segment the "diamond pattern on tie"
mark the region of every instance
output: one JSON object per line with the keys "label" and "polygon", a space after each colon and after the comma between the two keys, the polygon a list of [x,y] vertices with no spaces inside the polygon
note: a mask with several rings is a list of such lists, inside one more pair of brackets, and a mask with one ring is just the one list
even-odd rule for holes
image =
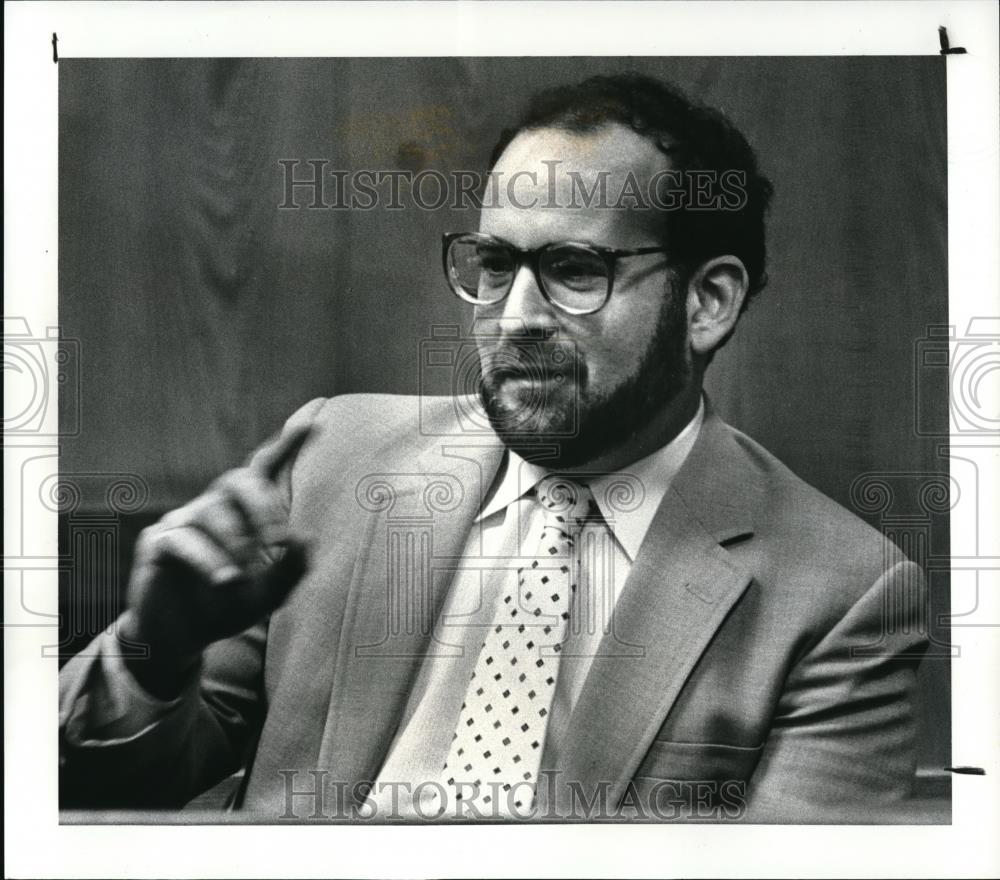
{"label": "diamond pattern on tie", "polygon": [[577,590],[579,561],[573,552],[574,540],[591,511],[592,499],[588,490],[562,477],[548,476],[535,489],[536,499],[546,513],[536,556],[510,579],[494,614],[493,624],[485,639],[466,694],[442,775],[455,800],[471,800],[481,811],[503,815],[528,808],[533,799],[573,593]]}

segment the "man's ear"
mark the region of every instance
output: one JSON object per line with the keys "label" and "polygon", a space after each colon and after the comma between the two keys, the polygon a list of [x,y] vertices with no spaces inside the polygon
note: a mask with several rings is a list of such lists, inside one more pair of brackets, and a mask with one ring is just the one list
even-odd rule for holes
{"label": "man's ear", "polygon": [[691,348],[695,354],[708,356],[725,341],[735,328],[749,285],[748,274],[742,261],[735,256],[727,255],[714,258],[701,265],[690,278],[688,285],[687,307],[688,315],[688,332]]}

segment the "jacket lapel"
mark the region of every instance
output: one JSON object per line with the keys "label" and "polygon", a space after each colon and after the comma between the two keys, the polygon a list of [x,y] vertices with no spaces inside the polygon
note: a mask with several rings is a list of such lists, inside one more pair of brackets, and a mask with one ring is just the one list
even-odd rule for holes
{"label": "jacket lapel", "polygon": [[696,444],[661,503],[615,607],[611,631],[605,635],[569,721],[565,742],[547,744],[542,766],[560,770],[538,788],[540,808],[564,809],[569,802],[567,784],[579,784],[586,799],[606,788],[609,806],[616,806],[699,657],[752,578],[721,545],[751,533],[760,490],[748,476],[752,471],[734,433],[709,408]]}
{"label": "jacket lapel", "polygon": [[430,642],[431,633],[474,518],[499,466],[503,450],[498,444],[462,445],[457,438],[437,442],[417,458],[411,473],[370,474],[359,482],[356,497],[367,517],[359,518],[359,549],[346,602],[326,723],[319,758],[319,766],[330,770],[332,779],[373,781],[393,740],[416,674]]}

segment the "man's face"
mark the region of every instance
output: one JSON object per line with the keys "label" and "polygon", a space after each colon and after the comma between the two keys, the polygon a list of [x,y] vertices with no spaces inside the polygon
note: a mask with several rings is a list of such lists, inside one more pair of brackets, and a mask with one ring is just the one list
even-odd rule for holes
{"label": "man's face", "polygon": [[[558,443],[560,454],[547,463],[569,467],[583,464],[629,441],[687,385],[691,374],[687,342],[687,311],[682,293],[674,289],[665,253],[620,258],[615,264],[613,295],[599,312],[581,316],[565,313],[544,298],[530,265],[521,266],[508,296],[499,304],[476,307],[475,328],[483,376],[481,398],[495,430],[510,447],[522,453],[541,442]],[[612,204],[630,171],[644,188],[651,176],[668,167],[665,157],[649,142],[624,126],[610,125],[592,133],[578,134],[555,129],[521,132],[507,148],[493,170],[499,177],[499,205],[483,209],[480,230],[526,250],[565,240],[624,250],[661,245],[655,211],[585,205],[580,191],[591,192],[603,173]]]}

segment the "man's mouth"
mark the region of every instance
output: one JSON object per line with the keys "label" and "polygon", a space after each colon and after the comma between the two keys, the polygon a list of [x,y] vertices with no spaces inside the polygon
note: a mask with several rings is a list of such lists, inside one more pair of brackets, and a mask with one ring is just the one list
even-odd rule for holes
{"label": "man's mouth", "polygon": [[542,400],[560,393],[560,389],[566,387],[568,376],[566,370],[519,370],[503,369],[491,374],[488,384],[496,396],[508,396],[522,401],[526,398]]}
{"label": "man's mouth", "polygon": [[491,371],[490,376],[495,384],[501,384],[505,382],[527,382],[536,383],[557,381],[561,382],[565,380],[566,373],[565,369],[547,369],[513,368],[505,367]]}
{"label": "man's mouth", "polygon": [[518,351],[514,350],[495,355],[486,370],[487,381],[493,388],[498,389],[503,386],[546,386],[564,384],[572,377],[572,369],[570,357],[564,356],[542,359],[530,352]]}
{"label": "man's mouth", "polygon": [[544,374],[524,373],[506,373],[495,379],[495,386],[500,387],[530,387],[560,385],[565,381],[565,376],[561,373]]}

